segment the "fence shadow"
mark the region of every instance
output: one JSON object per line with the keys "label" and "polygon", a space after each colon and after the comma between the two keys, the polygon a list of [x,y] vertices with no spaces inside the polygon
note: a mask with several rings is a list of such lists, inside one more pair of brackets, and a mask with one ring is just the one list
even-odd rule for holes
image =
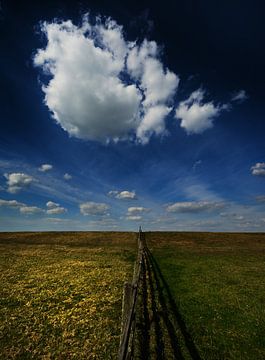
{"label": "fence shadow", "polygon": [[[182,354],[179,348],[179,344],[174,326],[170,320],[168,314],[171,313],[182,334],[187,349],[190,355],[193,360],[201,360],[201,358],[190,334],[185,323],[183,318],[180,312],[170,291],[169,285],[167,283],[157,262],[151,253],[149,249],[145,248],[146,257],[152,268],[157,290],[158,292],[158,296],[163,312],[164,319],[170,339],[173,352],[176,359],[184,359]],[[163,289],[166,291],[164,295]]]}
{"label": "fence shadow", "polygon": [[[132,283],[125,283],[123,297],[122,320],[122,328],[118,358],[120,360],[139,359],[143,360],[154,359],[161,360],[174,359],[185,360],[183,352],[193,360],[202,360],[171,293],[167,283],[156,260],[146,246],[145,236],[140,227],[138,238],[138,254]],[[182,342],[180,347],[180,337]]]}

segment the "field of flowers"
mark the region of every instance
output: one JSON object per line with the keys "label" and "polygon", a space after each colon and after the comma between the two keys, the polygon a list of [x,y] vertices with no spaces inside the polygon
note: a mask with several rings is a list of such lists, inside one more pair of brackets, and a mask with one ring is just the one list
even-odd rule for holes
{"label": "field of flowers", "polygon": [[115,358],[118,350],[120,330],[120,320],[122,303],[123,283],[132,277],[136,250],[136,235],[132,233],[80,233],[38,233],[0,234],[0,359],[111,359]]}

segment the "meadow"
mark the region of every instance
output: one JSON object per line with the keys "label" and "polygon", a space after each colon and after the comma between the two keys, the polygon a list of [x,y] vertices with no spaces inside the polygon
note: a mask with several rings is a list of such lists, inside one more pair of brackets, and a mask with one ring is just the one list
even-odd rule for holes
{"label": "meadow", "polygon": [[[0,359],[116,359],[119,345],[123,287],[124,281],[131,281],[137,252],[137,233],[107,232],[67,232],[49,233],[0,233]],[[174,359],[177,353],[179,359],[231,359],[265,359],[265,234],[180,233],[168,232],[147,232],[145,235],[148,247],[144,264],[146,271],[139,294],[138,335],[138,358],[145,358],[148,350],[151,359],[157,358],[157,344],[163,348],[164,359]]]}
{"label": "meadow", "polygon": [[136,252],[136,235],[132,233],[96,233],[0,233],[0,276],[1,280],[0,297],[0,358],[4,360],[9,359],[112,359],[116,358],[119,344],[123,286],[125,280],[131,279]]}
{"label": "meadow", "polygon": [[[169,293],[164,291],[165,297],[173,296],[178,321],[189,335],[201,359],[254,359],[265,359],[265,234],[182,233],[156,233],[146,233],[146,239],[154,260],[165,281],[164,288],[168,285]],[[185,355],[185,348],[183,339],[179,330],[179,342]],[[188,355],[183,358],[190,358]]]}

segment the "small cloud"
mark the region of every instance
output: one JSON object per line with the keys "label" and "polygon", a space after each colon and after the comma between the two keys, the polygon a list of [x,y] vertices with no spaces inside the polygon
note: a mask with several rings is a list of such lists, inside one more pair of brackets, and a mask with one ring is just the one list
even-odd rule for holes
{"label": "small cloud", "polygon": [[191,94],[187,100],[181,102],[175,112],[175,117],[181,121],[180,126],[185,129],[188,134],[199,134],[212,127],[215,118],[220,115],[221,111],[228,109],[228,105],[216,105],[212,102],[204,102],[205,93],[203,89],[198,89]]}
{"label": "small cloud", "polygon": [[110,191],[109,191],[107,195],[110,197],[116,197],[117,195],[118,193],[119,195],[119,192],[114,190]]}
{"label": "small cloud", "polygon": [[63,177],[65,180],[71,180],[72,178],[72,176],[70,174],[66,173],[65,173]]}
{"label": "small cloud", "polygon": [[24,206],[26,205],[23,203],[21,203],[15,200],[6,200],[0,199],[0,208],[1,206],[5,207],[17,209]]}
{"label": "small cloud", "polygon": [[54,208],[59,207],[59,204],[52,201],[48,201],[46,204],[47,207],[50,208]]}
{"label": "small cloud", "polygon": [[138,221],[142,220],[142,216],[137,215],[139,216],[130,215],[125,218],[128,220],[134,221]]}
{"label": "small cloud", "polygon": [[251,171],[252,175],[259,176],[265,176],[265,163],[263,162],[261,163],[257,163],[253,166],[251,167]]}
{"label": "small cloud", "polygon": [[8,192],[13,194],[17,193],[24,188],[28,187],[35,179],[31,176],[24,173],[12,173],[8,174],[4,174],[4,175],[7,180],[8,189],[7,190]]}
{"label": "small cloud", "polygon": [[41,212],[43,212],[43,210],[42,209],[35,206],[21,206],[23,207],[19,207],[21,208],[19,209],[22,214],[33,215],[33,214],[37,214]]}
{"label": "small cloud", "polygon": [[104,203],[86,202],[81,204],[80,205],[80,211],[84,216],[91,215],[106,215],[107,212],[110,207],[106,204]]}
{"label": "small cloud", "polygon": [[129,191],[125,190],[120,192],[118,191],[110,191],[108,192],[108,196],[113,197],[117,199],[124,200],[136,200],[137,198],[135,191]]}
{"label": "small cloud", "polygon": [[237,92],[233,95],[233,96],[231,100],[232,101],[241,103],[242,102],[246,100],[247,98],[248,100],[248,95],[247,95],[245,90],[241,90]]}
{"label": "small cloud", "polygon": [[173,204],[169,205],[166,206],[166,210],[167,212],[176,213],[193,213],[205,211],[211,211],[220,209],[224,207],[226,205],[222,202],[213,202],[203,201],[199,201],[197,202],[177,202]]}
{"label": "small cloud", "polygon": [[59,207],[55,207],[47,210],[46,213],[49,215],[58,214],[56,215],[61,214],[62,214],[68,211],[66,210],[68,209],[63,208],[65,207],[61,207],[57,206]]}
{"label": "small cloud", "polygon": [[49,164],[43,164],[37,169],[42,172],[46,172],[50,170],[52,170],[53,166]]}
{"label": "small cloud", "polygon": [[127,213],[129,216],[135,214],[143,213],[145,212],[149,212],[150,210],[150,209],[142,207],[129,207]]}
{"label": "small cloud", "polygon": [[46,204],[46,205],[48,208],[49,209],[45,212],[50,215],[57,214],[62,214],[68,211],[66,210],[68,209],[64,209],[66,208],[59,206],[61,205],[52,201],[48,201]]}

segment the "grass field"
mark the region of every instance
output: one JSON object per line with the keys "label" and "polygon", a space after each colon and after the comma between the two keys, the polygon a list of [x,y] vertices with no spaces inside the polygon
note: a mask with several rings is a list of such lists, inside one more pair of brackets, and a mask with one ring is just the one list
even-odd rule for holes
{"label": "grass field", "polygon": [[96,233],[4,233],[0,234],[0,276],[1,280],[0,297],[0,359],[112,359],[116,358],[119,344],[123,284],[126,279],[131,279],[136,251],[136,235],[132,233]]}
{"label": "grass field", "polygon": [[[123,285],[124,281],[132,278],[134,262],[137,250],[135,233],[78,233],[0,233],[0,359],[116,359],[119,341]],[[185,330],[191,338],[189,342],[193,344],[200,357],[205,360],[222,359],[260,360],[265,358],[265,234],[166,233],[146,233],[147,244],[151,252],[146,261],[146,291],[139,292],[142,299],[145,292],[146,304],[150,333],[143,326],[140,331],[146,338],[155,337],[161,330],[161,342],[175,317],[169,311],[178,312],[177,321],[181,317]],[[176,336],[180,336],[179,345],[180,358],[192,358],[181,336],[184,330],[176,331]],[[151,338],[149,348],[152,358],[156,358],[156,345]],[[164,342],[165,350],[171,354],[168,349],[173,342],[169,338]],[[167,321],[159,329],[159,318],[164,310],[163,319]],[[171,294],[176,306],[175,311],[169,302]],[[147,349],[147,343],[142,336],[143,350]],[[169,355],[166,359],[174,359],[173,355]],[[168,283],[169,292],[165,291]]]}
{"label": "grass field", "polygon": [[222,234],[200,233],[146,233],[148,245],[167,283],[184,322],[202,359],[256,359],[265,359],[265,234]]}

